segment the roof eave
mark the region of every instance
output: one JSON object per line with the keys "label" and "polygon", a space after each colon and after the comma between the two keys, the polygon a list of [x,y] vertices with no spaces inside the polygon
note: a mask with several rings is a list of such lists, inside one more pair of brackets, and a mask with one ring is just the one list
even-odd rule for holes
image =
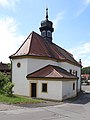
{"label": "roof eave", "polygon": [[57,61],[67,62],[77,66],[80,67],[81,67],[83,66],[78,63],[79,62],[75,63],[67,59],[57,59],[52,57],[42,56],[38,55],[34,55],[24,54],[26,55],[22,55],[12,56],[14,55],[9,56],[10,59],[14,59],[24,57],[34,57],[45,58],[49,58],[54,60]]}
{"label": "roof eave", "polygon": [[29,80],[33,79],[36,80],[34,79],[38,80],[36,79],[40,80],[44,79],[51,80],[59,80],[57,81],[64,80],[74,80],[72,79],[77,80],[79,78],[75,77],[30,77],[26,76],[27,79]]}

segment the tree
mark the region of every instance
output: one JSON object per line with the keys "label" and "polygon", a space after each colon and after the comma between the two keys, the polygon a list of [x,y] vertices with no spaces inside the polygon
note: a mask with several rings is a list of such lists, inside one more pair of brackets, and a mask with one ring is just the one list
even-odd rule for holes
{"label": "tree", "polygon": [[82,74],[90,74],[90,67],[85,67],[83,68],[82,69]]}
{"label": "tree", "polygon": [[12,93],[12,89],[14,86],[14,85],[11,81],[10,83],[11,76],[6,74],[7,73],[4,73],[0,72],[0,93],[6,94],[7,95],[11,95]]}
{"label": "tree", "polygon": [[7,64],[10,69],[11,69],[11,63],[9,63]]}

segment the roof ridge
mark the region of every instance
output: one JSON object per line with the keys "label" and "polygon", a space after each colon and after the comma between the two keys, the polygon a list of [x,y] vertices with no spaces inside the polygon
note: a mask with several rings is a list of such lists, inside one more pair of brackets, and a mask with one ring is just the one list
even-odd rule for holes
{"label": "roof ridge", "polygon": [[58,66],[52,65],[54,67],[59,68],[67,72],[69,72],[67,70],[63,68]]}
{"label": "roof ridge", "polygon": [[[36,34],[40,36],[44,42],[45,43],[48,41],[45,41],[43,37],[36,33]],[[48,54],[44,47],[42,46],[42,47],[46,54]],[[38,43],[41,45],[42,45],[41,42]]]}
{"label": "roof ridge", "polygon": [[[54,69],[57,73],[59,75],[63,78],[64,76],[61,74],[53,67]],[[60,67],[59,66],[59,68],[60,68]]]}
{"label": "roof ridge", "polygon": [[[18,53],[18,52],[27,41],[29,37],[30,37],[32,33],[35,33],[33,30],[24,41],[16,52],[10,56],[8,57],[10,58],[17,53]],[[27,54],[28,54],[28,53],[27,52]]]}
{"label": "roof ridge", "polygon": [[[33,36],[33,34],[36,32],[32,31],[30,35],[31,37],[31,42],[28,43],[30,44],[29,47],[30,45],[27,55],[28,55],[31,49],[32,42]],[[28,36],[28,38],[29,38],[29,37]]]}

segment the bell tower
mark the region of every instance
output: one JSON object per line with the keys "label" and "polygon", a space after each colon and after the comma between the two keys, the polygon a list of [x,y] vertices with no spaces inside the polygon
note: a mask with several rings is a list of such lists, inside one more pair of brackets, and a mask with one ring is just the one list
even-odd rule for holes
{"label": "bell tower", "polygon": [[48,8],[46,8],[46,19],[43,21],[41,21],[41,27],[39,28],[41,33],[41,35],[44,39],[50,41],[48,42],[52,42],[52,33],[54,30],[52,21],[49,21],[48,18]]}

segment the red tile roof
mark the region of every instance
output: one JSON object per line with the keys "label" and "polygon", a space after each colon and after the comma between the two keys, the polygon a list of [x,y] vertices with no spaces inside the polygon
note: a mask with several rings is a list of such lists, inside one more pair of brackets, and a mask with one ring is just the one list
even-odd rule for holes
{"label": "red tile roof", "polygon": [[77,79],[77,77],[73,75],[64,69],[60,68],[61,67],[50,65],[48,65],[34,72],[27,75],[27,78],[50,78],[54,79],[52,78],[57,79],[57,78],[60,79],[70,79],[68,80],[73,79]]}
{"label": "red tile roof", "polygon": [[62,48],[53,43],[49,42],[48,41],[43,39],[40,35],[34,32],[32,32],[27,38],[21,46],[17,51],[16,53],[10,56],[10,58],[12,58],[20,56],[28,56],[26,55],[31,56],[44,57],[53,58],[57,60],[62,60],[66,61],[71,62],[76,65],[79,66],[81,65],[73,58],[72,54],[71,54]]}
{"label": "red tile roof", "polygon": [[10,71],[10,69],[8,65],[4,63],[0,62],[0,71]]}

